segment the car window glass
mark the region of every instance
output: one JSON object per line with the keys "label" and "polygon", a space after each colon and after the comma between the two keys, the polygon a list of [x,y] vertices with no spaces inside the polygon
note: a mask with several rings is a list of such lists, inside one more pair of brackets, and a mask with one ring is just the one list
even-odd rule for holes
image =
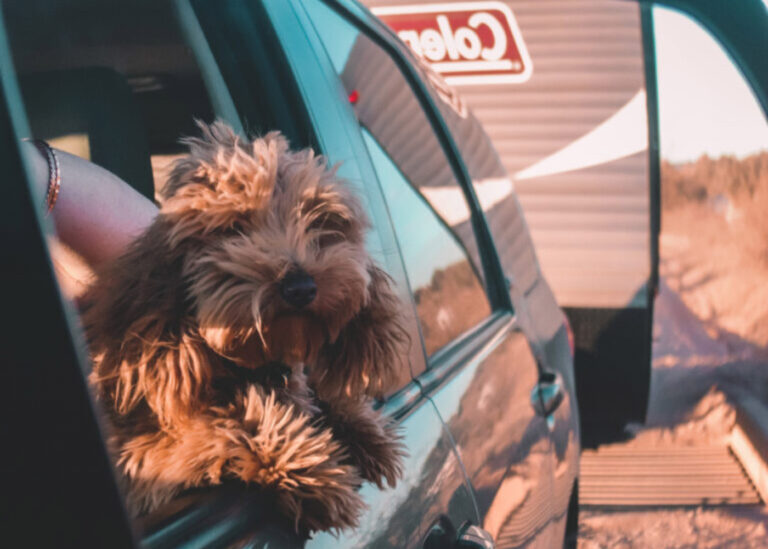
{"label": "car window glass", "polygon": [[[514,279],[517,286],[523,292],[527,291],[538,281],[539,271],[533,245],[514,186],[488,134],[463,97],[421,58],[416,57],[418,67],[436,106],[440,111],[452,135],[472,182],[473,188],[495,243],[504,272],[509,277]],[[463,94],[468,95],[465,87]]]}
{"label": "car window glass", "polygon": [[340,77],[363,131],[367,147],[383,188],[402,253],[418,312],[427,353],[431,354],[488,316],[491,309],[483,287],[476,241],[470,221],[470,208],[433,129],[413,91],[392,59],[371,40],[321,2],[310,0],[305,2],[313,22]]}
{"label": "car window glass", "polygon": [[431,354],[469,328],[477,324],[491,313],[482,287],[464,251],[453,234],[424,198],[404,177],[392,160],[366,129],[362,131],[374,166],[382,182],[387,202],[391,205],[390,212],[413,293],[427,353]]}
{"label": "car window glass", "polygon": [[470,222],[470,211],[462,190],[432,127],[412,89],[392,59],[370,39],[319,0],[307,0],[305,4],[334,66],[340,77],[360,124],[368,129],[387,152],[407,179],[415,184],[420,192],[453,230],[467,251],[479,275],[484,276],[477,267],[481,265],[476,242]]}

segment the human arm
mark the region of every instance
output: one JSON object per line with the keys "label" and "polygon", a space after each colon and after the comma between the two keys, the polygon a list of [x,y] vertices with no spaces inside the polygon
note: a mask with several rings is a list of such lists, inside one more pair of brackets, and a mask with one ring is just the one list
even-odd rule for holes
{"label": "human arm", "polygon": [[[61,187],[54,209],[51,213],[59,240],[92,268],[119,255],[127,245],[150,225],[158,210],[154,204],[125,182],[110,172],[88,161],[60,150],[55,150],[60,165]],[[24,141],[22,145],[30,165],[33,183],[40,192],[40,197],[45,195],[49,179],[49,170],[46,158],[33,143]]]}

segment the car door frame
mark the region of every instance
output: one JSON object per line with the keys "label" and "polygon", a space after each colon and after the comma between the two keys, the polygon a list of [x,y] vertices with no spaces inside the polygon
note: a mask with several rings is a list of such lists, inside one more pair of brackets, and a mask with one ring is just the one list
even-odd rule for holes
{"label": "car door frame", "polygon": [[3,332],[3,368],[0,398],[4,419],[1,430],[3,440],[10,444],[3,458],[4,509],[0,513],[1,541],[12,546],[135,547],[136,535],[126,514],[103,440],[102,430],[86,383],[87,352],[75,312],[61,295],[54,273],[46,241],[54,232],[52,219],[43,215],[44,196],[31,184],[31,172],[23,153],[20,138],[29,131],[7,38],[3,16],[0,12],[0,160],[5,176],[4,200],[0,206],[5,265],[0,292],[6,311]]}
{"label": "car door frame", "polygon": [[[646,86],[649,151],[650,198],[652,207],[651,232],[651,259],[652,265],[650,286],[653,298],[658,291],[659,265],[659,238],[661,227],[661,196],[660,151],[658,87],[656,61],[655,30],[652,9],[656,6],[674,9],[684,14],[708,31],[727,53],[755,95],[766,117],[768,117],[768,72],[765,68],[760,41],[762,35],[762,47],[768,46],[768,40],[765,36],[765,29],[768,24],[768,9],[761,0],[744,0],[738,8],[746,11],[740,16],[734,16],[734,9],[732,5],[715,0],[631,0],[638,4],[640,11]],[[650,303],[651,319],[653,311],[653,299]]]}

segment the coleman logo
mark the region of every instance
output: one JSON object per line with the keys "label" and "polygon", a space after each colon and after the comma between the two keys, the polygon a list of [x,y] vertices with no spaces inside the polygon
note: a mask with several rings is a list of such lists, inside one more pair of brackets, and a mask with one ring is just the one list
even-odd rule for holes
{"label": "coleman logo", "polygon": [[462,2],[452,3],[398,6],[372,8],[373,12],[389,26],[413,51],[416,55],[425,61],[451,85],[474,84],[519,83],[527,81],[531,75],[533,67],[521,34],[511,9],[503,2]]}

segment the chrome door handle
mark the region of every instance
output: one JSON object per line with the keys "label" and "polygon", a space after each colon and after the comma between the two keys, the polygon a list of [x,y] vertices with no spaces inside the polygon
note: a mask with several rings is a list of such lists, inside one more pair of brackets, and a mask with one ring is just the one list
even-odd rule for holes
{"label": "chrome door handle", "polygon": [[480,527],[467,522],[457,532],[452,522],[449,518],[442,515],[433,525],[429,531],[423,545],[423,549],[495,549],[495,543],[490,533]]}
{"label": "chrome door handle", "polygon": [[531,393],[531,404],[538,415],[545,417],[550,416],[560,405],[564,399],[564,392],[562,380],[560,374],[544,371],[540,374],[539,381],[535,386]]}
{"label": "chrome door handle", "polygon": [[495,549],[495,543],[491,534],[479,526],[468,524],[460,530],[455,549]]}

